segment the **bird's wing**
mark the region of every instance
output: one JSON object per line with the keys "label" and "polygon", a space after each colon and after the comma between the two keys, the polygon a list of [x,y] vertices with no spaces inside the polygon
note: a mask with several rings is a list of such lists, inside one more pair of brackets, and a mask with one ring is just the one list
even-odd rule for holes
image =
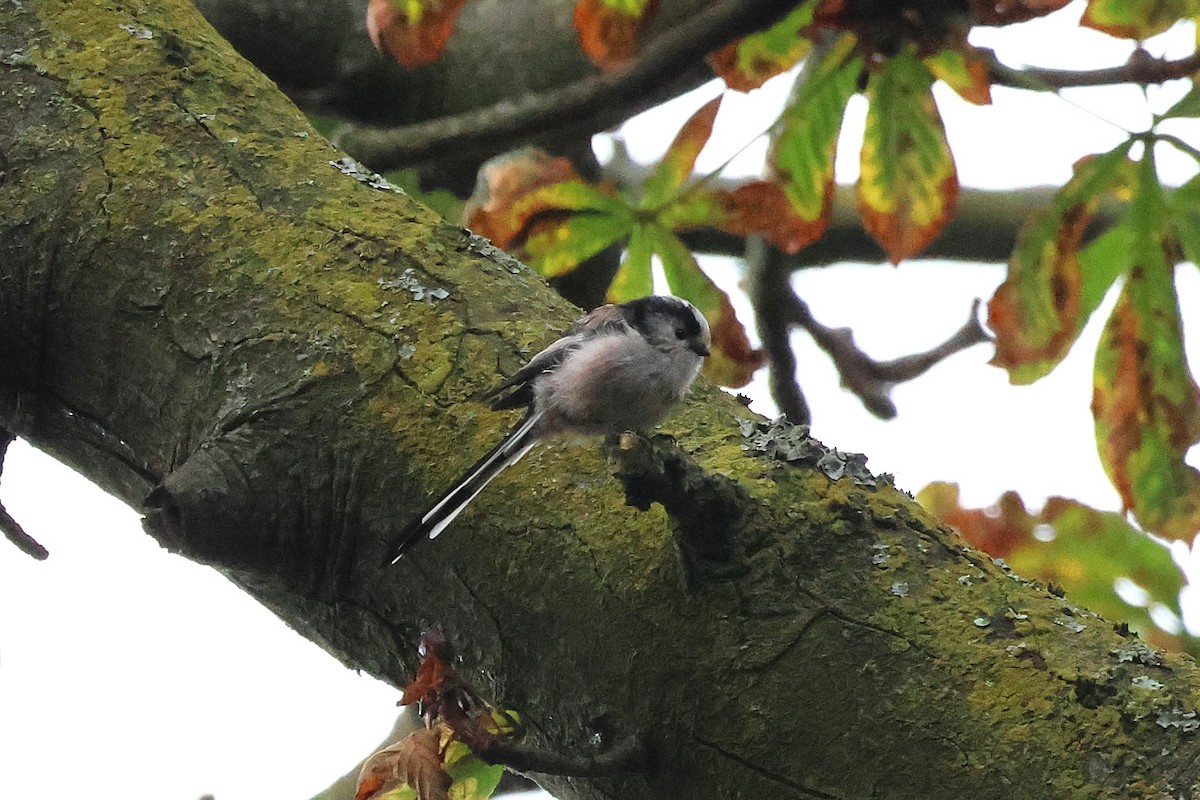
{"label": "bird's wing", "polygon": [[[490,400],[493,411],[528,406],[533,400],[531,381],[538,375],[555,369],[587,340],[597,335],[611,332],[615,329],[627,330],[630,326],[617,306],[610,304],[595,309],[581,318],[560,338],[540,352],[509,378],[489,391],[483,399]],[[514,387],[514,391],[503,394]]]}

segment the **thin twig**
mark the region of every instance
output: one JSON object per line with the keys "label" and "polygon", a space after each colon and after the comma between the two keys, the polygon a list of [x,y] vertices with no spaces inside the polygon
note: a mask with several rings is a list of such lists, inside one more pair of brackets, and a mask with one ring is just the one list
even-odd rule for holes
{"label": "thin twig", "polygon": [[993,82],[1009,87],[1044,91],[1052,91],[1065,88],[1099,86],[1127,83],[1143,85],[1162,83],[1166,81],[1188,77],[1200,69],[1200,50],[1180,59],[1173,60],[1153,57],[1144,50],[1137,49],[1124,65],[1093,70],[1062,70],[1034,67],[1013,68],[1003,64],[989,51],[985,51],[989,60],[989,70]]}
{"label": "thin twig", "polygon": [[653,41],[626,67],[578,81],[554,91],[502,102],[484,109],[397,128],[348,127],[335,134],[335,143],[376,170],[393,169],[447,156],[491,155],[533,135],[558,137],[591,133],[608,128],[665,99],[655,90],[702,62],[705,55],[730,41],[771,25],[794,7],[794,0],[728,0],[712,5]]}
{"label": "thin twig", "polygon": [[840,374],[842,386],[857,396],[871,413],[883,419],[891,419],[898,413],[890,394],[895,385],[915,378],[954,353],[991,339],[978,320],[980,300],[973,301],[969,318],[960,329],[943,343],[925,352],[886,361],[875,361],[858,347],[850,329],[825,327],[815,320],[807,304],[788,288],[786,296],[787,316],[791,323],[806,330],[833,361]]}
{"label": "thin twig", "polygon": [[790,271],[785,267],[783,254],[767,244],[761,237],[754,236],[747,239],[744,256],[747,264],[748,290],[755,317],[758,334],[768,357],[768,380],[770,393],[780,412],[793,424],[810,424],[811,412],[797,379],[797,366],[790,340],[791,320],[788,311],[789,296],[798,302],[789,283]]}
{"label": "thin twig", "polygon": [[[17,521],[11,516],[0,501],[0,530],[8,540],[24,553],[38,560],[45,560],[49,554],[43,546],[26,533]],[[5,455],[8,447],[15,439],[15,435],[6,429],[0,428],[0,473],[2,473]]]}

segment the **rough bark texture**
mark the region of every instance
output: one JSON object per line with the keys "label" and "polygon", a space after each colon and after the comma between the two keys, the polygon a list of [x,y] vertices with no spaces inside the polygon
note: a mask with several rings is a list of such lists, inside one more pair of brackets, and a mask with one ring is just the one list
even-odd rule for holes
{"label": "rough bark texture", "polygon": [[[185,2],[25,2],[0,6],[0,422],[147,512],[147,529],[168,547],[218,568],[349,665],[400,683],[413,666],[418,632],[439,623],[459,646],[462,674],[498,703],[521,710],[536,746],[590,756],[639,733],[653,741],[654,771],[598,780],[542,778],[560,797],[681,798],[1177,798],[1194,796],[1200,750],[1194,736],[1200,677],[1190,658],[1156,655],[1103,620],[1011,575],[954,539],[901,492],[850,474],[833,481],[839,463],[793,432],[743,437],[740,405],[705,387],[667,425],[694,462],[661,439],[609,450],[635,501],[661,500],[645,513],[632,508],[595,446],[545,445],[502,479],[450,531],[394,568],[381,568],[387,540],[428,497],[486,449],[512,419],[475,402],[480,392],[568,323],[575,313],[522,266],[347,166],[270,83],[237,56]],[[790,463],[742,446],[753,442],[799,459]]]}

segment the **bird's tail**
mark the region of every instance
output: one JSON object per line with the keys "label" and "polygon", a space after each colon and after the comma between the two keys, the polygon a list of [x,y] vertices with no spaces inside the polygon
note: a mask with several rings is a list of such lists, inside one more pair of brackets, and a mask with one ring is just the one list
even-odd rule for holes
{"label": "bird's tail", "polygon": [[395,564],[417,542],[427,538],[432,539],[441,533],[455,518],[502,470],[518,461],[536,444],[538,435],[536,428],[542,417],[543,412],[531,412],[491,451],[483,457],[471,468],[433,505],[422,515],[407,526],[395,540],[391,550],[390,563]]}

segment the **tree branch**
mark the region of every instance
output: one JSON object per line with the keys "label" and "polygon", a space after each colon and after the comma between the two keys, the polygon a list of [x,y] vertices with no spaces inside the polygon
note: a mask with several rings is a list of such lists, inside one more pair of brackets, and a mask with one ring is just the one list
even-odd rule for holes
{"label": "tree branch", "polygon": [[1124,65],[1092,70],[1062,70],[1029,66],[1014,68],[1001,63],[990,50],[985,50],[989,61],[989,71],[993,82],[1009,87],[1044,91],[1052,91],[1066,88],[1100,86],[1128,83],[1143,85],[1155,84],[1191,76],[1200,70],[1200,50],[1180,59],[1156,58],[1139,47]]}
{"label": "tree branch", "polygon": [[515,143],[588,134],[611,127],[638,112],[656,105],[672,95],[675,82],[690,70],[702,68],[704,56],[725,43],[769,25],[795,6],[790,0],[724,0],[709,7],[649,44],[630,65],[551,91],[455,116],[391,129],[350,126],[337,132],[334,138],[337,144],[377,170],[387,170],[448,156],[469,153],[485,157],[512,147]]}
{"label": "tree branch", "polygon": [[[0,532],[21,551],[38,560],[45,560],[49,554],[47,550],[22,529],[19,524],[8,512],[0,501]],[[0,474],[2,474],[5,455],[8,447],[15,439],[14,435],[5,428],[0,427]]]}

